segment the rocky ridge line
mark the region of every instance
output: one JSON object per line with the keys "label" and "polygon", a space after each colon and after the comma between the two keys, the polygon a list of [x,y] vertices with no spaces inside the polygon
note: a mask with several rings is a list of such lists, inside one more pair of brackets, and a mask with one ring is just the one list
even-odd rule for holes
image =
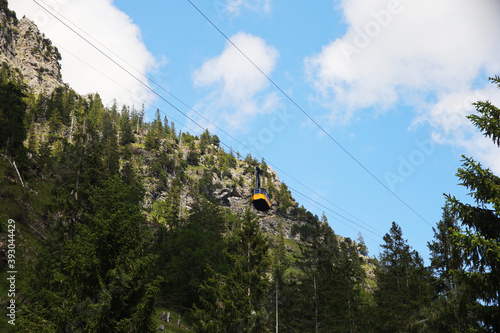
{"label": "rocky ridge line", "polygon": [[44,92],[50,94],[55,88],[64,84],[62,80],[60,60],[61,56],[57,48],[53,46],[51,41],[44,36],[33,22],[27,18],[17,19],[15,12],[8,10],[5,0],[0,0],[0,63],[4,62],[11,67],[19,69],[23,76],[25,82],[32,91],[36,94]]}

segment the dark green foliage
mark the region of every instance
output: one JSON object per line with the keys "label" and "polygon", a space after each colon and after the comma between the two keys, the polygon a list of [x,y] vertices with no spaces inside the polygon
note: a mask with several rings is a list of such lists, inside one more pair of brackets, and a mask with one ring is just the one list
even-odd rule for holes
{"label": "dark green foliage", "polygon": [[[500,331],[500,200],[500,178],[471,158],[464,157],[464,163],[457,173],[462,185],[468,189],[477,206],[463,203],[454,197],[446,196],[452,212],[462,224],[462,230],[456,228],[453,233],[453,240],[458,246],[464,257],[466,268],[465,272],[457,272],[457,276],[466,283],[478,303],[470,304],[470,308],[477,321],[484,323],[485,329],[492,331]],[[477,113],[468,117],[489,138],[500,148],[500,134],[499,109],[488,102],[475,102]],[[489,79],[500,87],[500,77]]]}
{"label": "dark green foliage", "polygon": [[293,202],[290,191],[289,191],[287,186],[283,183],[281,183],[279,188],[276,194],[273,196],[276,200],[278,205],[277,212],[282,215],[287,215],[288,211],[288,207],[289,208],[293,206]]}
{"label": "dark green foliage", "polygon": [[230,170],[228,169],[224,169],[221,174],[221,178],[225,179],[229,179],[232,178],[232,174]]}
{"label": "dark green foliage", "polygon": [[212,144],[217,147],[221,146],[220,145],[220,140],[217,135],[213,135],[212,137],[211,144]]}
{"label": "dark green foliage", "polygon": [[413,325],[421,331],[457,332],[470,331],[476,331],[480,329],[479,324],[472,315],[470,308],[475,302],[469,289],[463,282],[460,277],[464,269],[464,261],[462,251],[453,241],[452,230],[459,230],[458,221],[456,217],[451,211],[448,204],[443,209],[443,213],[441,221],[437,224],[437,228],[433,228],[434,232],[434,240],[428,243],[431,254],[431,267],[437,280],[435,286],[437,294],[437,298],[427,307],[423,311],[426,320],[418,324]]}
{"label": "dark green foliage", "polygon": [[223,232],[226,226],[226,216],[221,208],[207,201],[200,201],[192,210],[186,222],[174,228],[171,227],[177,223],[171,220],[173,215],[165,214],[165,223],[162,227],[162,238],[159,244],[159,249],[161,257],[159,264],[159,271],[164,279],[162,283],[162,300],[166,305],[184,312],[189,309],[195,304],[199,304],[199,298],[200,286],[207,281],[208,277],[206,269],[207,265],[219,271],[225,271],[225,258],[223,254]]}
{"label": "dark green foliage", "polygon": [[155,119],[153,122],[152,126],[152,130],[159,134],[163,132],[163,125],[161,120],[160,111],[158,108],[155,115]]}
{"label": "dark green foliage", "polygon": [[76,93],[72,90],[65,87],[57,87],[53,92],[50,98],[47,102],[47,116],[49,120],[53,125],[55,127],[59,127],[64,124],[64,125],[69,126],[71,122],[71,114],[74,110],[76,103]]}
{"label": "dark green foliage", "polygon": [[271,315],[269,320],[273,327],[275,327],[278,332],[280,327],[284,328],[285,324],[285,321],[283,317],[284,313],[283,309],[281,307],[283,304],[282,295],[284,294],[285,282],[285,274],[290,265],[289,261],[286,254],[286,250],[285,241],[282,222],[279,223],[278,230],[278,235],[274,246],[272,250],[272,273],[273,277],[271,293],[271,302],[272,306],[270,310]]}
{"label": "dark green foliage", "polygon": [[[476,127],[482,131],[485,136],[491,138],[496,145],[500,147],[500,109],[492,104],[488,101],[479,101],[474,104],[479,115],[473,114],[468,117]],[[494,78],[490,78],[490,82],[495,83],[500,89],[500,76],[495,76]]]}
{"label": "dark green foliage", "polygon": [[206,199],[212,202],[215,202],[215,198],[214,193],[218,186],[216,186],[213,182],[213,174],[212,172],[208,170],[204,170],[203,175],[198,181],[198,193],[204,197]]}
{"label": "dark green foliage", "polygon": [[17,24],[17,20],[16,13],[8,8],[8,0],[0,0],[0,11],[6,14],[7,21],[13,20],[15,24]]}
{"label": "dark green foliage", "polygon": [[219,168],[222,170],[234,169],[237,165],[237,161],[233,154],[231,153],[227,153],[222,150],[219,150],[218,154],[218,158]]}
{"label": "dark green foliage", "polygon": [[294,236],[298,234],[305,240],[307,240],[313,235],[315,231],[315,227],[309,224],[303,224],[299,226],[298,224],[293,224],[291,230],[292,236]]}
{"label": "dark green foliage", "polygon": [[0,146],[2,150],[6,150],[10,154],[17,156],[24,156],[24,149],[23,142],[26,138],[26,130],[24,120],[26,109],[26,105],[24,101],[24,87],[9,78],[10,74],[4,74],[4,69],[0,76]]}
{"label": "dark green foliage", "polygon": [[195,307],[196,329],[201,332],[239,332],[243,331],[260,332],[267,332],[265,325],[264,301],[269,283],[265,275],[269,267],[270,262],[267,255],[268,251],[268,241],[260,230],[258,219],[247,209],[240,227],[226,241],[225,257],[229,265],[227,273],[216,272],[211,266],[208,271],[210,278],[201,286],[202,296],[200,307]]}
{"label": "dark green foliage", "polygon": [[199,146],[201,153],[201,154],[205,154],[205,151],[207,148],[211,143],[212,138],[207,128],[200,136]]}
{"label": "dark green foliage", "polygon": [[431,285],[432,279],[429,271],[424,267],[422,259],[417,252],[412,249],[403,238],[402,230],[394,221],[389,233],[384,236],[385,243],[380,246],[384,249],[379,258],[379,265],[375,272],[376,276],[377,288],[374,295],[377,306],[377,326],[379,331],[388,332],[401,332],[409,329],[413,323],[423,320],[419,316],[419,309],[430,303],[432,295]]}
{"label": "dark green foliage", "polygon": [[364,239],[361,234],[360,232],[358,235],[357,245],[357,249],[359,254],[364,256],[368,256],[368,249],[365,244]]}
{"label": "dark green foliage", "polygon": [[317,222],[314,226],[314,231],[310,239],[302,249],[302,258],[300,265],[304,275],[291,280],[285,288],[283,309],[285,319],[284,323],[288,331],[295,332],[346,332],[359,330],[363,325],[361,289],[361,284],[364,279],[364,272],[354,244],[350,241],[339,242],[332,229],[324,222]]}
{"label": "dark green foliage", "polygon": [[119,167],[119,155],[117,137],[117,131],[112,118],[112,114],[108,112],[103,114],[101,123],[101,127],[103,146],[103,163],[104,169],[109,176],[112,176],[118,173]]}
{"label": "dark green foliage", "polygon": [[106,112],[101,100],[100,95],[96,94],[88,97],[89,101],[85,104],[84,126],[88,132],[94,133],[99,127],[99,122],[104,112]]}
{"label": "dark green foliage", "polygon": [[[167,136],[166,132],[164,129],[160,116],[159,110],[157,110],[155,120],[148,126],[149,130],[146,135],[144,142],[146,149],[151,150],[156,150],[160,149],[160,144]],[[174,136],[175,138],[175,132],[170,132]],[[139,122],[142,122],[141,117],[139,117]],[[174,124],[172,121],[171,125],[174,126]],[[139,114],[143,116],[143,113]]]}
{"label": "dark green foliage", "polygon": [[[431,267],[426,269],[421,258],[403,238],[401,229],[395,224],[384,238],[380,260],[366,258],[368,251],[362,239],[355,243],[337,236],[326,222],[296,203],[286,185],[275,186],[264,159],[260,163],[249,155],[242,162],[220,148],[220,140],[206,130],[199,137],[186,133],[176,134],[175,125],[157,112],[153,122],[144,124],[144,111],[126,107],[119,114],[116,103],[110,108],[104,107],[98,94],[82,98],[66,87],[59,87],[50,95],[26,95],[21,75],[3,66],[0,70],[0,142],[10,157],[24,156],[24,142],[29,128],[28,145],[35,171],[29,179],[30,187],[42,196],[44,216],[30,220],[19,213],[14,214],[20,226],[35,225],[27,233],[30,244],[29,265],[23,277],[27,286],[19,296],[19,331],[65,332],[147,332],[151,329],[156,296],[166,308],[178,311],[186,322],[201,332],[263,332],[277,328],[283,332],[468,332],[498,331],[500,181],[498,177],[468,157],[457,175],[470,192],[477,205],[466,205],[451,196],[435,231],[435,239],[429,243]],[[223,209],[213,194],[224,185],[228,192],[246,184],[244,174],[254,174],[257,165],[264,169],[262,184],[277,205],[278,219],[290,218],[292,236],[300,234],[301,245],[284,239],[283,225],[278,227],[278,235],[266,235],[260,230],[258,219],[247,210],[242,219]],[[477,115],[470,116],[471,121],[496,144],[500,145],[499,110],[488,102],[477,102]],[[14,170],[9,166],[2,183],[1,199],[23,204],[35,196],[27,191],[17,196]],[[40,50],[54,49],[48,41],[40,38]],[[39,192],[36,183],[46,183],[47,190]],[[270,255],[268,237],[275,241]],[[364,273],[375,270],[376,280]],[[224,181],[215,184],[214,175]],[[147,198],[142,187],[141,182],[147,187]]]}
{"label": "dark green foliage", "polygon": [[102,187],[96,188],[91,198],[88,210],[76,220],[69,238],[63,224],[55,231],[60,236],[45,244],[36,264],[36,268],[31,284],[34,292],[23,309],[24,316],[20,319],[20,330],[25,331],[32,331],[51,326],[55,331],[94,332],[114,331],[119,332],[145,332],[153,330],[151,316],[154,309],[155,294],[159,291],[150,271],[156,258],[150,253],[151,236],[147,230],[140,209],[140,202],[143,192],[138,188],[139,184],[125,185],[119,177],[115,176],[103,182]]}
{"label": "dark green foliage", "polygon": [[135,138],[132,132],[132,124],[130,118],[130,114],[128,108],[124,106],[122,109],[120,117],[120,138],[121,136],[120,143],[124,145],[135,142]]}
{"label": "dark green foliage", "polygon": [[150,130],[146,135],[144,143],[146,149],[151,150],[158,149],[159,147],[159,143],[160,143],[159,139],[156,135],[154,131]]}
{"label": "dark green foliage", "polygon": [[244,162],[246,162],[246,165],[243,172],[244,174],[255,173],[255,169],[258,164],[257,160],[256,160],[249,154],[248,154],[245,159]]}
{"label": "dark green foliage", "polygon": [[427,243],[431,254],[431,266],[442,284],[442,288],[449,290],[455,289],[455,282],[453,278],[453,273],[462,270],[464,261],[461,249],[453,242],[452,235],[452,230],[459,230],[458,222],[455,215],[451,211],[450,206],[446,205],[443,209],[443,213],[441,221],[437,225],[437,229],[433,228],[435,240]]}
{"label": "dark green foliage", "polygon": [[200,159],[199,153],[195,150],[190,150],[186,158],[188,164],[192,166],[197,166],[199,163],[199,157]]}

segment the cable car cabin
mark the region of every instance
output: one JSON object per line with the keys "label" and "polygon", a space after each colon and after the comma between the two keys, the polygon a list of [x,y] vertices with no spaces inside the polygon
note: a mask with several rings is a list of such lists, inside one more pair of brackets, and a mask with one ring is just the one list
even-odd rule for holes
{"label": "cable car cabin", "polygon": [[255,187],[257,187],[253,190],[252,201],[252,202],[255,208],[260,211],[266,211],[270,209],[271,208],[271,204],[266,190],[261,188],[260,187],[260,174],[261,174],[263,170],[257,167],[256,170],[256,180]]}
{"label": "cable car cabin", "polygon": [[258,188],[253,190],[252,202],[255,208],[260,211],[266,211],[270,209],[271,205],[270,201],[269,200],[267,192],[265,189]]}

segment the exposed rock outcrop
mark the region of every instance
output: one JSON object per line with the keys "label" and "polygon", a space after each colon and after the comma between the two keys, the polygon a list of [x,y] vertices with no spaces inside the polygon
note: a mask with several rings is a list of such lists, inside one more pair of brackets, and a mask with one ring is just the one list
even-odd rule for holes
{"label": "exposed rock outcrop", "polygon": [[32,21],[26,18],[19,20],[14,13],[7,8],[7,1],[1,0],[0,7],[0,63],[5,62],[11,67],[19,69],[23,76],[26,84],[36,93],[46,92],[51,93],[55,88],[64,84],[62,80],[60,60],[61,56],[56,47],[52,45],[52,42],[43,35]]}

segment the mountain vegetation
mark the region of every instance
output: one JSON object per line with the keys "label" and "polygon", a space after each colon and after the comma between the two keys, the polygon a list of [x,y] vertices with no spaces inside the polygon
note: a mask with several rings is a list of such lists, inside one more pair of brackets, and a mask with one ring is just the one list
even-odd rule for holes
{"label": "mountain vegetation", "polygon": [[[0,330],[7,332],[149,332],[157,331],[240,332],[500,332],[500,178],[468,156],[456,174],[477,204],[467,204],[448,194],[445,199],[442,220],[435,223],[434,238],[428,244],[431,255],[429,267],[405,239],[401,228],[395,221],[384,237],[379,257],[369,257],[365,243],[336,235],[324,215],[320,218],[299,205],[266,162],[225,149],[218,137],[207,130],[199,135],[182,132],[158,110],[151,122],[146,121],[144,107],[104,105],[98,94],[81,96],[66,85],[41,86],[25,76],[12,59],[0,65],[0,273]],[[487,101],[479,101],[470,120],[500,148],[500,110]],[[272,207],[267,214],[253,210],[250,199],[256,166],[264,170],[263,183],[269,191]],[[2,35],[20,24],[5,0],[0,0]],[[14,262],[17,273],[13,296],[8,278]],[[14,303],[16,309],[12,318],[7,307]],[[36,31],[32,31],[26,38],[38,39]],[[500,89],[500,77],[490,78]],[[15,233],[8,225],[15,220]],[[15,244],[15,255],[8,251]]]}

